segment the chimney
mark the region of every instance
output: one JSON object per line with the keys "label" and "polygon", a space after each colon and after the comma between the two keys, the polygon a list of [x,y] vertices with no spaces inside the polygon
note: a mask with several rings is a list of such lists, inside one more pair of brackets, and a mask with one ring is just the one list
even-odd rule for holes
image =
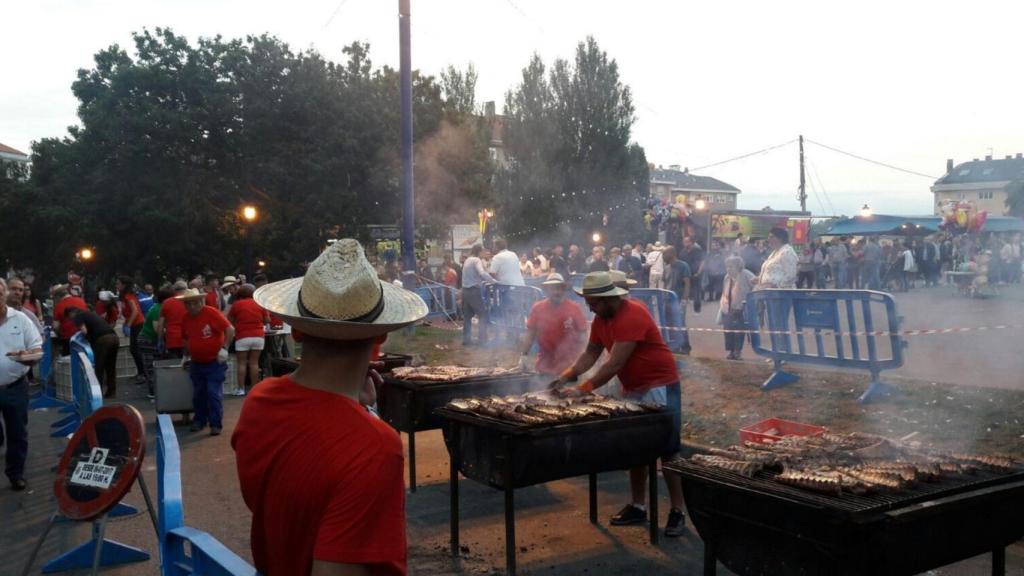
{"label": "chimney", "polygon": [[991,161],[992,159],[992,155],[990,154],[985,156],[985,161]]}
{"label": "chimney", "polygon": [[947,159],[946,166],[946,173],[949,174],[953,172],[954,164],[954,160],[952,159]]}
{"label": "chimney", "polygon": [[1022,153],[1017,153],[1016,155],[1016,159],[1020,159],[1024,158],[1024,154],[1023,156]]}
{"label": "chimney", "polygon": [[681,167],[679,164],[671,164],[673,165],[669,165],[669,169],[672,170],[679,171]]}
{"label": "chimney", "polygon": [[491,117],[495,116],[495,101],[486,101],[485,104],[485,115]]}
{"label": "chimney", "polygon": [[1009,154],[1005,156],[1005,159],[1008,160],[1012,159],[1012,155],[1009,155]]}
{"label": "chimney", "polygon": [[975,157],[972,161],[974,162],[978,162],[979,160],[979,158]]}

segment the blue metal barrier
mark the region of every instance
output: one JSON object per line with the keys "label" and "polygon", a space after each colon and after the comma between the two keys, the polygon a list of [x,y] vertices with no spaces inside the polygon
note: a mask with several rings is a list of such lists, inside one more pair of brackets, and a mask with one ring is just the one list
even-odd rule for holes
{"label": "blue metal barrier", "polygon": [[501,284],[487,284],[483,291],[484,302],[491,325],[499,328],[498,336],[493,341],[500,341],[503,334],[507,339],[518,341],[526,329],[526,319],[533,305],[544,297],[544,293],[540,288],[529,286],[517,286]]}
{"label": "blue metal barrier", "polygon": [[458,293],[456,289],[446,285],[436,284],[417,287],[415,291],[428,306],[428,311],[427,318],[433,318],[450,319],[456,316],[458,311],[457,299]]}
{"label": "blue metal barrier", "polygon": [[[871,383],[859,401],[864,404],[878,397],[891,394],[893,388],[879,380],[881,370],[902,367],[905,342],[898,334],[900,321],[894,299],[887,293],[865,290],[763,290],[750,293],[745,306],[745,318],[750,331],[751,346],[757,354],[768,357],[773,361],[775,371],[762,386],[762,390],[770,390],[795,382],[799,377],[780,368],[783,362],[823,365],[828,367],[868,370],[871,375]],[[872,314],[872,305],[884,309],[886,317],[878,328]]]}
{"label": "blue metal barrier", "polygon": [[92,368],[94,364],[94,357],[91,347],[82,333],[74,335],[70,342],[70,363],[72,399],[68,405],[68,416],[51,424],[55,430],[51,433],[51,437],[65,437],[77,430],[82,421],[102,406],[102,394]]}
{"label": "blue metal barrier", "polygon": [[161,414],[157,418],[158,529],[160,538],[161,576],[203,575],[208,576],[253,576],[257,574],[256,569],[206,532],[185,526],[182,497],[180,450],[170,415]]}
{"label": "blue metal barrier", "polygon": [[55,359],[58,355],[54,353],[53,328],[47,325],[42,331],[44,356],[37,366],[38,372],[38,380],[43,383],[43,389],[31,398],[30,409],[34,410],[63,407],[67,403],[57,398],[54,375],[54,367]]}

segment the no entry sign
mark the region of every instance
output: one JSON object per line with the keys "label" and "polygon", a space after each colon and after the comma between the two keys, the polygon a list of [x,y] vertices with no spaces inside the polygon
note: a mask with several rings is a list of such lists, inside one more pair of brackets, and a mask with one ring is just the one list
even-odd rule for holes
{"label": "no entry sign", "polygon": [[131,487],[139,473],[145,450],[145,428],[141,414],[133,407],[126,405],[113,405],[100,408],[84,421],[71,439],[61,458],[54,488],[61,515],[74,520],[90,520],[101,516],[121,500]]}

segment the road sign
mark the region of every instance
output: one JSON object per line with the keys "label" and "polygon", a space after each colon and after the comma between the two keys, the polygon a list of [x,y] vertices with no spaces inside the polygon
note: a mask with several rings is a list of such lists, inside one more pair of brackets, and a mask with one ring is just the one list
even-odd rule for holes
{"label": "road sign", "polygon": [[145,454],[145,426],[141,414],[133,407],[119,404],[100,408],[84,420],[71,439],[60,461],[54,488],[60,513],[73,520],[91,520],[104,514],[120,501],[129,490],[138,475]]}

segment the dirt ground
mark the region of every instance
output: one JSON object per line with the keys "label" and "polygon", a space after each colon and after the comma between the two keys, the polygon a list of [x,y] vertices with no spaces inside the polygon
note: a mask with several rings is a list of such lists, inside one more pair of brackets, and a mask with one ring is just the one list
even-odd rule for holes
{"label": "dirt ground", "polygon": [[[1003,374],[1001,368],[970,377],[951,368],[928,368],[924,377],[907,378],[906,371],[885,378],[898,390],[894,397],[865,407],[856,402],[869,380],[865,374],[794,368],[801,380],[787,388],[763,393],[758,387],[772,371],[770,366],[748,354],[748,359],[739,363],[711,358],[684,358],[683,439],[696,443],[722,445],[736,442],[738,428],[771,416],[824,425],[840,431],[861,430],[919,442],[927,446],[1024,455],[1024,389],[990,380]],[[629,497],[625,473],[606,473],[599,478],[599,525],[590,525],[587,516],[587,485],[585,477],[559,481],[516,491],[515,498],[518,561],[520,574],[580,574],[623,575],[655,572],[694,573],[702,570],[702,542],[690,524],[685,537],[650,545],[643,527],[613,528],[606,522]],[[407,498],[410,574],[498,574],[504,572],[504,521],[502,493],[465,479],[461,480],[461,552],[455,560],[448,555],[449,517],[448,456],[439,430],[417,434],[419,490]],[[215,438],[178,428],[182,457],[186,524],[209,532],[238,554],[251,561],[248,534],[250,515],[240,497],[228,434]],[[55,506],[52,491],[52,471],[65,442],[48,437],[49,425],[60,416],[50,410],[30,414],[29,492],[15,493],[0,486],[0,576],[19,573],[32,545]],[[457,331],[421,327],[413,335],[394,334],[384,349],[417,354],[419,361],[476,365],[510,365],[517,359],[514,350],[462,348]],[[108,574],[157,574],[156,540],[147,518],[142,515],[110,522],[108,537],[146,549],[154,556],[149,562],[107,570]],[[149,424],[150,445],[143,473],[155,492],[155,414],[139,388],[124,384],[122,399],[139,407]],[[88,538],[89,526],[65,524],[55,528],[39,557],[46,560]],[[913,345],[909,358],[918,365],[932,362],[926,354],[962,354],[955,340],[926,344]],[[983,556],[933,571],[930,575],[989,575],[989,559]],[[1021,362],[1018,333],[1003,332],[985,344],[1014,351],[998,359],[1003,366]],[[1024,576],[1024,544],[1018,542],[1007,551],[1008,574]],[[225,398],[225,432],[232,430],[244,398]],[[695,355],[719,356],[720,341],[710,338],[694,341]],[[930,317],[907,320],[906,327],[929,325]],[[127,496],[128,503],[143,506],[138,490]],[[661,486],[662,524],[669,505]],[[714,317],[704,309],[700,323]]]}

